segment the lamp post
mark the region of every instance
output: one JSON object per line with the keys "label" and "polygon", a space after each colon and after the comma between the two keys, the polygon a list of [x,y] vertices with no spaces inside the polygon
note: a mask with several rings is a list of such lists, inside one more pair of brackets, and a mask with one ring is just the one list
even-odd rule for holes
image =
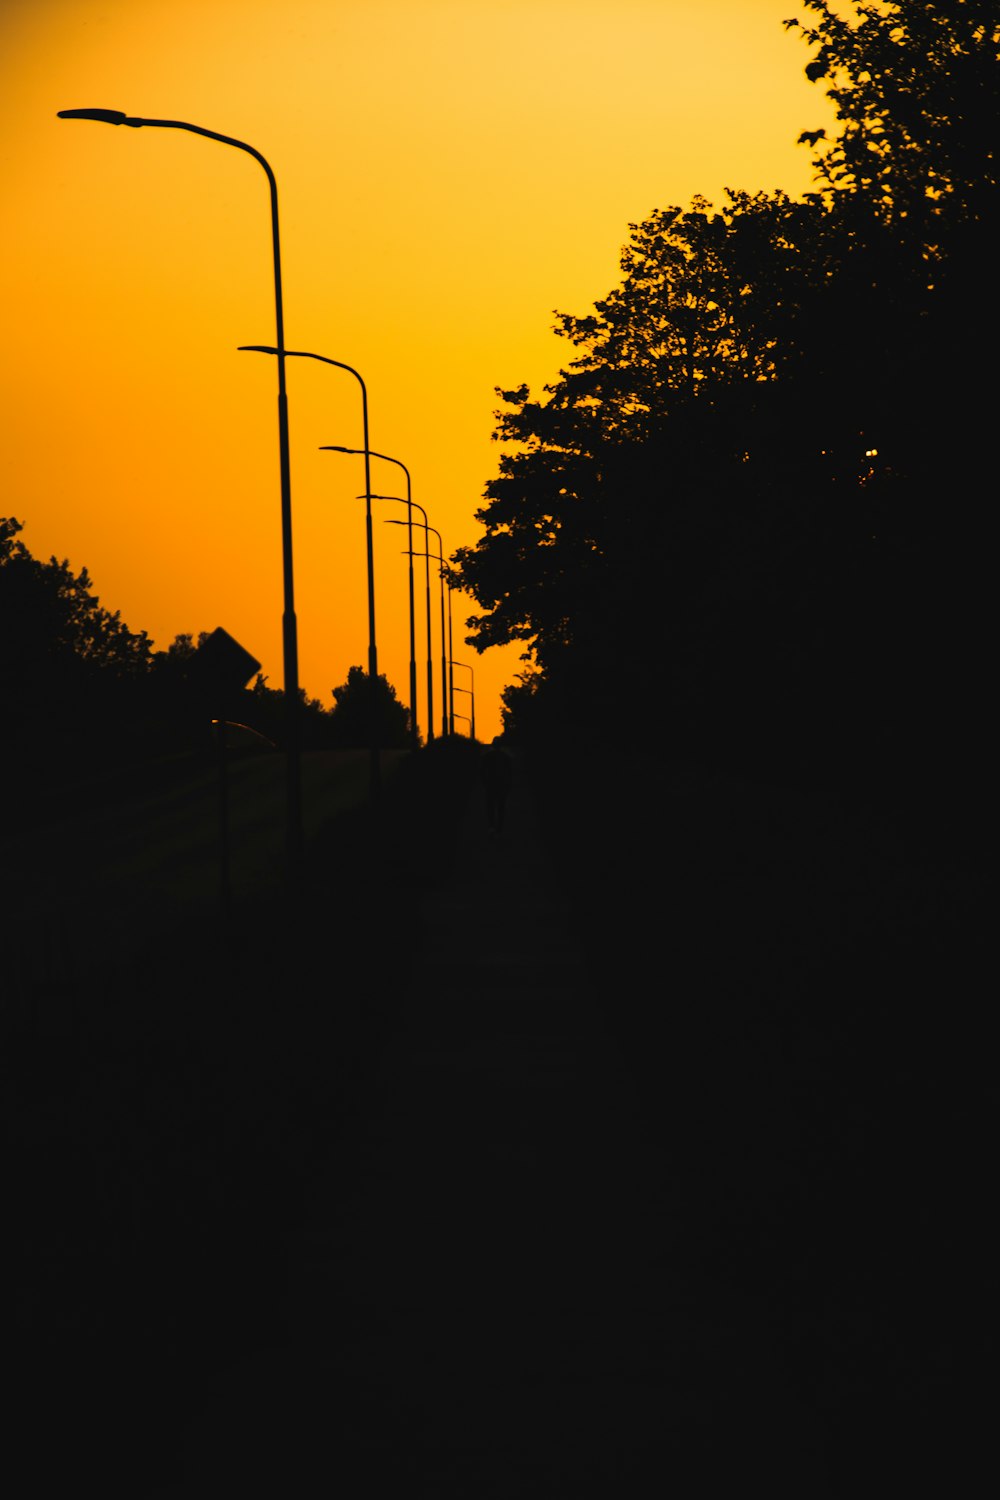
{"label": "lamp post", "polygon": [[[449,731],[449,718],[450,712],[446,658],[449,653],[445,623],[445,603],[444,599],[445,585],[444,563],[441,533],[433,526],[425,525],[426,533],[433,533],[438,539],[438,552],[434,554],[429,553],[429,537],[427,551],[414,554],[428,558],[435,557],[439,561],[441,585],[441,635],[442,655],[441,659],[442,705],[442,735],[447,738]],[[403,524],[405,523],[390,521],[385,524]]]}
{"label": "lamp post", "polygon": [[266,174],[270,195],[276,321],[278,384],[278,408],[283,583],[283,609],[282,630],[285,708],[287,723],[287,852],[290,871],[296,875],[301,865],[302,845],[299,688],[298,679],[297,628],[294,601],[289,443],[284,336],[277,187],[273,170],[263,155],[248,143],[184,121],[125,116],[124,112],[99,108],[59,110],[60,119],[80,119],[136,128],[160,128],[181,130],[200,135],[246,152],[260,164]]}
{"label": "lamp post", "polygon": [[[475,739],[474,726],[474,716],[460,714],[457,710],[453,710],[452,718],[461,718],[470,724],[471,738]],[[456,685],[454,691],[471,695],[471,691],[460,686]],[[474,705],[472,711],[472,715],[474,715]]]}
{"label": "lamp post", "polygon": [[[414,749],[418,748],[419,741],[416,720],[415,657],[415,635],[413,605],[413,547],[408,550],[410,594],[410,632],[412,708],[411,713],[411,736]],[[428,574],[426,591],[427,601],[428,677],[428,737],[433,740],[432,709],[432,675],[430,671],[430,612],[429,563],[427,563]],[[371,494],[371,500],[394,501],[408,506],[408,531],[412,537],[412,510],[415,506],[425,518],[422,523],[426,530],[427,518],[425,509],[410,498],[391,495]]]}
{"label": "lamp post", "polygon": [[[411,717],[411,734],[413,749],[417,748],[418,742],[415,642],[413,561],[411,555],[409,559],[409,605],[410,659],[409,666]],[[407,496],[405,502],[408,509],[409,544],[412,553],[412,510],[413,506],[411,477],[407,466],[399,460],[387,455],[373,452],[366,447],[365,454],[367,460],[369,456],[378,458],[396,465],[402,469],[406,477]],[[321,445],[321,451],[334,451],[358,456],[361,451],[337,445]],[[396,497],[376,497],[371,498],[400,498]]]}
{"label": "lamp post", "polygon": [[449,701],[451,717],[451,732],[454,733],[454,688],[452,654],[453,649],[452,628],[452,598],[453,588],[450,580],[446,578],[448,607],[448,647],[449,669]]}
{"label": "lamp post", "polygon": [[[425,560],[425,595],[427,654],[427,732],[428,744],[434,739],[432,647],[430,577],[429,563],[431,554],[426,550],[422,553],[413,552],[412,541],[408,550],[411,566],[413,557],[423,556]],[[422,524],[426,534],[429,525],[426,510],[415,502],[409,502],[421,512],[423,519]],[[401,498],[395,497],[376,496],[375,498]],[[412,527],[408,533],[412,538]],[[402,525],[402,521],[392,523]]]}
{"label": "lamp post", "polygon": [[471,701],[471,734],[473,739],[475,739],[475,702],[474,679],[474,671],[471,665],[457,661],[451,660],[450,664],[452,668],[458,666],[470,671],[470,679],[471,687],[467,690],[453,686],[453,691],[469,692]]}
{"label": "lamp post", "polygon": [[450,654],[450,646],[446,640],[445,625],[445,581],[443,547],[443,540],[440,533],[436,528],[428,527],[426,531],[434,533],[438,541],[438,557],[440,568],[441,592],[442,684],[443,705],[442,724],[442,734],[447,737],[451,728],[451,704],[448,689],[448,680],[446,668],[446,659]]}
{"label": "lamp post", "polygon": [[[314,352],[284,350],[284,357],[309,358],[343,370],[353,375],[361,387],[364,444],[365,474],[368,631],[369,629],[368,664],[371,699],[369,734],[370,740],[370,784],[373,798],[377,798],[381,789],[380,759],[378,743],[375,683],[378,674],[375,620],[374,567],[370,482],[368,402],[366,385],[360,373],[348,364]],[[260,352],[276,356],[280,351],[269,346],[239,346],[239,352]]]}

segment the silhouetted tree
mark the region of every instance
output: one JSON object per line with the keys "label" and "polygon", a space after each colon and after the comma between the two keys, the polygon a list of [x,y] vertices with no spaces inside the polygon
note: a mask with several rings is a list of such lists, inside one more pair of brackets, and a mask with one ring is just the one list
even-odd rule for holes
{"label": "silhouetted tree", "polygon": [[[249,726],[279,745],[284,744],[287,727],[284,690],[268,687],[266,674],[260,673],[249,688],[240,696],[238,711]],[[308,697],[305,689],[300,688],[300,711],[299,730],[302,749],[322,749],[333,745],[333,711],[325,709],[318,699]]]}
{"label": "silhouetted tree", "polygon": [[409,710],[398,701],[395,689],[381,673],[374,680],[359,666],[351,666],[346,682],[332,690],[335,705],[330,716],[332,742],[340,748],[368,748],[371,744],[373,712],[379,748],[406,748],[409,742]]}
{"label": "silhouetted tree", "polygon": [[820,52],[807,71],[830,84],[844,129],[837,143],[806,132],[818,155],[820,190],[795,203],[782,194],[731,194],[718,212],[701,198],[632,226],[620,285],[583,318],[559,314],[556,329],[578,354],[536,400],[526,386],[503,392],[495,437],[507,446],[478,516],[485,535],[455,555],[457,578],[483,608],[469,620],[476,649],[519,640],[531,668],[507,708],[580,726],[642,729],[651,699],[665,739],[702,753],[845,780],[879,795],[889,780],[925,781],[932,764],[955,766],[975,748],[975,685],[983,670],[985,581],[976,538],[990,424],[976,350],[984,329],[991,346],[996,312],[969,318],[967,278],[981,286],[995,248],[997,21],[983,5],[890,3],[859,7],[855,21],[840,21],[823,0],[807,1],[818,22],[805,36]]}
{"label": "silhouetted tree", "polygon": [[758,411],[760,386],[801,361],[795,316],[817,267],[821,205],[792,203],[785,195],[733,194],[719,213],[699,197],[687,213],[672,207],[635,226],[622,256],[623,282],[585,318],[560,313],[556,331],[581,351],[538,402],[526,387],[497,392],[513,410],[498,412],[495,440],[516,446],[501,456],[498,477],[485,486],[489,504],[477,514],[487,531],[479,545],[456,554],[464,584],[490,612],[475,619],[479,647],[517,640],[527,641],[544,666],[553,648],[570,644],[594,612],[592,606],[633,551],[649,554],[651,536],[640,524],[654,520],[692,470],[744,462],[754,425],[756,456],[770,434]]}
{"label": "silhouetted tree", "polygon": [[[18,536],[24,524],[13,518],[0,518],[0,562],[5,631],[5,661],[43,652],[50,662],[71,661],[124,678],[146,671],[151,657],[151,643],[145,632],[132,633],[117,612],[111,613],[101,605],[86,568],[74,575],[67,562],[51,557],[46,563],[35,559]],[[15,639],[20,649],[12,650]]]}
{"label": "silhouetted tree", "polygon": [[0,518],[0,693],[8,724],[6,748],[11,751],[17,743],[35,753],[78,751],[99,736],[106,742],[115,728],[136,711],[151,662],[151,643],[145,632],[131,632],[117,613],[106,610],[99,601],[86,568],[75,574],[65,560],[38,561],[18,537],[23,524],[14,518]]}
{"label": "silhouetted tree", "polygon": [[[992,0],[890,0],[855,5],[848,17],[839,16],[828,0],[802,0],[811,17],[802,32],[816,54],[805,70],[810,80],[823,82],[843,126],[834,140],[827,142],[824,131],[805,131],[801,139],[812,146],[822,143],[816,162],[824,186],[832,194],[864,197],[883,220],[902,229],[901,239],[932,252],[955,224],[994,215],[1000,172],[996,140],[1000,106],[1000,20]],[[786,28],[800,27],[798,19],[785,21]]]}
{"label": "silhouetted tree", "polygon": [[[826,388],[847,384],[846,332],[864,376],[866,448],[875,451],[865,484],[874,537],[885,561],[881,674],[900,724],[894,737],[898,765],[919,767],[922,778],[958,783],[974,801],[982,792],[988,730],[982,685],[990,671],[992,571],[984,538],[983,496],[993,487],[995,404],[983,360],[999,333],[996,298],[984,294],[993,283],[1000,221],[1000,15],[986,0],[895,0],[857,6],[844,19],[824,0],[804,0],[811,22],[804,35],[816,54],[806,73],[826,86],[842,125],[835,141],[807,131],[803,138],[818,145],[817,165],[826,196],[845,229],[844,271],[827,299],[826,322],[842,329]],[[872,288],[859,318],[848,299],[867,282]]]}

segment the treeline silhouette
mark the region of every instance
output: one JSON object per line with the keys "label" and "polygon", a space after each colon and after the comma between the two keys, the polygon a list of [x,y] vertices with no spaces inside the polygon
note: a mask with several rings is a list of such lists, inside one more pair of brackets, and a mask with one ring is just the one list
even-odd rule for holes
{"label": "treeline silhouette", "polygon": [[684,1383],[708,1391],[714,1421],[697,1458],[700,1475],[767,1473],[778,1493],[846,1494],[863,1485],[968,1482],[987,1451],[991,1342],[982,1314],[992,1277],[986,1197],[992,1130],[991,1024],[980,977],[988,970],[989,612],[993,569],[987,515],[994,485],[991,355],[998,328],[992,266],[996,257],[1000,32],[995,6],[953,0],[856,5],[845,22],[822,0],[806,0],[809,76],[826,84],[838,110],[839,135],[803,134],[816,155],[817,191],[804,197],[731,191],[724,206],[667,207],[632,227],[619,284],[585,316],[558,316],[574,357],[542,393],[506,389],[495,436],[505,447],[479,516],[485,534],[453,557],[457,581],[477,599],[470,644],[523,643],[528,669],[506,696],[507,725],[521,742],[604,1025],[627,1062],[663,1175],[649,1193],[674,1237],[663,1285],[688,1287],[693,1320],[714,1350],[685,1366]]}
{"label": "treeline silhouette", "polygon": [[[211,746],[211,719],[224,715],[280,749],[288,732],[283,691],[271,687],[260,672],[249,687],[223,685],[205,661],[210,632],[179,634],[165,650],[156,650],[146,631],[135,632],[100,602],[86,567],[76,574],[66,560],[37,560],[21,539],[22,522],[0,517],[0,698],[6,719],[0,761],[10,773],[61,783],[95,771],[109,771],[172,752]],[[374,721],[369,677],[360,667],[351,667],[346,682],[333,689],[330,709],[301,690],[299,729],[303,749],[368,748],[374,722],[382,748],[405,748],[408,744],[409,713],[384,675],[376,677]]]}
{"label": "treeline silhouette", "polygon": [[841,20],[823,0],[807,0],[808,77],[825,83],[841,123],[835,140],[807,130],[800,139],[815,151],[817,189],[796,202],[781,192],[730,191],[720,208],[701,198],[634,223],[621,260],[623,279],[586,317],[559,313],[555,331],[570,342],[574,357],[538,397],[525,386],[504,390],[494,438],[506,447],[480,513],[484,536],[455,555],[456,577],[483,609],[469,621],[475,648],[522,641],[529,668],[505,698],[512,725],[657,745],[670,754],[795,785],[825,784],[855,801],[927,820],[932,801],[939,833],[961,839],[975,815],[986,769],[987,602],[992,588],[983,508],[992,470],[992,393],[983,358],[996,342],[996,300],[991,294],[997,225],[998,26],[994,7],[974,3],[861,5],[856,22]]}

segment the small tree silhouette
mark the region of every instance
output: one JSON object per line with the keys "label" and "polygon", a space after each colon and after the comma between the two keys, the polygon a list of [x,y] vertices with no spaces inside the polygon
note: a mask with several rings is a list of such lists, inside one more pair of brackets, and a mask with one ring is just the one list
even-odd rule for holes
{"label": "small tree silhouette", "polygon": [[331,691],[336,704],[332,712],[332,731],[334,743],[341,748],[368,748],[371,742],[373,713],[379,748],[406,748],[409,742],[409,710],[398,701],[395,689],[383,674],[378,674],[374,680],[359,665],[349,668],[347,681]]}

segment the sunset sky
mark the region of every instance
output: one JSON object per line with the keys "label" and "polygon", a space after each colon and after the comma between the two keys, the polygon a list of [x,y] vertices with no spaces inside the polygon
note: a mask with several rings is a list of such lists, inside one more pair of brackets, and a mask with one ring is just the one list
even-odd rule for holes
{"label": "sunset sky", "polygon": [[[477,540],[475,513],[499,455],[491,440],[496,387],[551,380],[571,351],[551,333],[553,309],[583,313],[615,284],[629,222],[700,193],[719,204],[724,188],[809,190],[813,173],[799,131],[832,123],[829,104],[803,77],[809,51],[780,21],[804,11],[793,0],[193,0],[0,0],[5,226],[0,242],[6,303],[2,513],[20,518],[29,549],[88,567],[102,602],[165,648],[176,633],[224,626],[263,662],[271,686],[281,686],[281,556],[275,362],[236,347],[275,340],[267,179],[248,155],[180,131],[135,131],[55,118],[59,109],[96,106],[191,122],[253,144],[273,165],[279,191],[287,345],[355,365],[368,383],[372,447],[402,459],[447,551]],[[362,445],[359,387],[347,374],[307,361],[291,361],[288,376],[300,681],[326,704],[351,665],[368,662],[362,460],[318,451],[321,444]],[[379,667],[408,699],[405,532],[378,524],[403,508],[376,504],[376,597]],[[463,640],[470,601],[455,597],[455,658],[474,666],[479,738],[499,732],[501,691],[521,667],[515,650],[477,655]],[[373,461],[373,490],[403,495],[401,472]],[[426,732],[423,629],[418,633],[419,725]]]}

